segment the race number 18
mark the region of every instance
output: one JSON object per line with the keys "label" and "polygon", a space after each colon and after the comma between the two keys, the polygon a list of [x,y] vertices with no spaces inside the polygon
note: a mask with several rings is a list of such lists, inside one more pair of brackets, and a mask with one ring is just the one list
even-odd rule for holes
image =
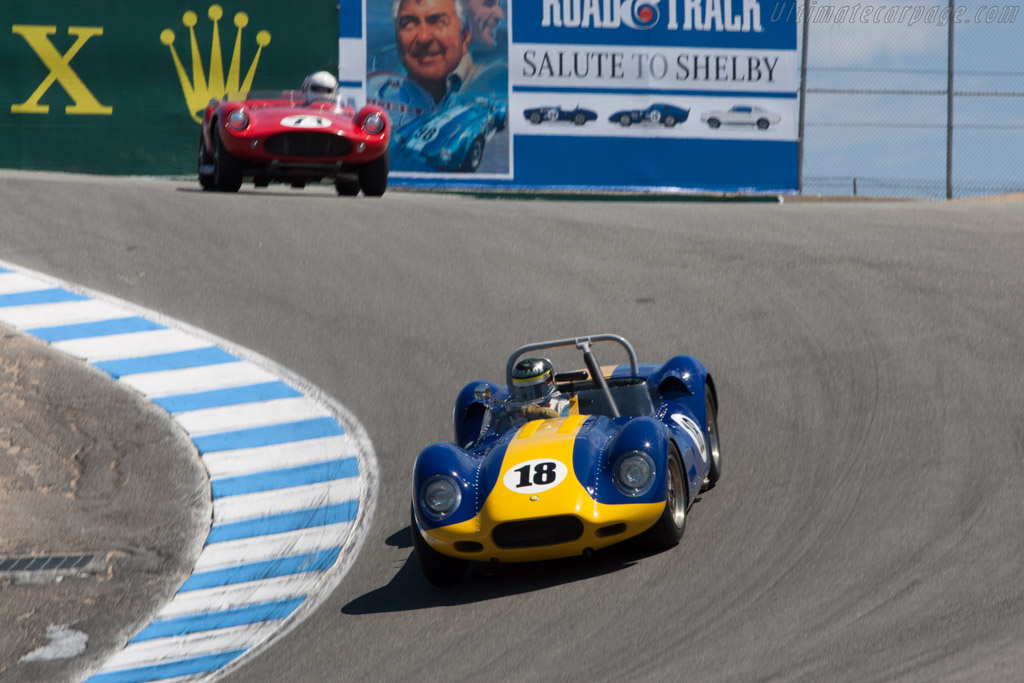
{"label": "race number 18", "polygon": [[[515,470],[520,476],[519,482],[515,488],[521,488],[529,486],[533,484],[540,486],[552,483],[556,475],[555,471],[556,463],[548,461],[533,465],[525,465]],[[531,468],[533,473],[531,478]]]}
{"label": "race number 18", "polygon": [[535,460],[522,463],[506,472],[503,478],[504,485],[509,489],[518,493],[532,494],[547,490],[559,484],[568,475],[568,469],[566,465],[560,462],[548,460]]}

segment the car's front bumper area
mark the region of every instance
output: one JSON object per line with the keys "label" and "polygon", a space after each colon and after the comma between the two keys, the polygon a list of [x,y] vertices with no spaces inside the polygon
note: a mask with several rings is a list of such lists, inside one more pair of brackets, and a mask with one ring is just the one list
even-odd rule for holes
{"label": "car's front bumper area", "polygon": [[528,509],[516,514],[503,513],[486,504],[480,514],[464,522],[420,531],[428,544],[437,551],[448,556],[477,561],[526,562],[577,556],[621,542],[650,528],[663,513],[665,503],[610,505],[599,504],[584,493],[574,508],[557,510],[546,504],[541,493],[531,504],[536,506],[537,516],[530,515]]}
{"label": "car's front bumper area", "polygon": [[253,135],[248,131],[237,132],[233,131],[224,136],[224,144],[228,151],[242,162],[248,175],[254,170],[279,169],[335,169],[343,166],[357,167],[377,159],[387,151],[390,137],[386,134],[374,135],[341,135],[334,133],[296,132],[278,132],[268,135]]}

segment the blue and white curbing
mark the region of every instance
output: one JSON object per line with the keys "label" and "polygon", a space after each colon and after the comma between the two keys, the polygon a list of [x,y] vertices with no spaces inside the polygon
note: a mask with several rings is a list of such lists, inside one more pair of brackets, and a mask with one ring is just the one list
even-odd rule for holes
{"label": "blue and white curbing", "polygon": [[106,372],[114,381],[134,389],[162,407],[187,432],[209,474],[213,513],[211,530],[191,575],[161,612],[85,683],[216,680],[233,670],[302,621],[335,588],[355,560],[375,505],[378,473],[373,448],[363,428],[345,408],[306,381],[253,352],[157,313],[0,261],[0,320]]}

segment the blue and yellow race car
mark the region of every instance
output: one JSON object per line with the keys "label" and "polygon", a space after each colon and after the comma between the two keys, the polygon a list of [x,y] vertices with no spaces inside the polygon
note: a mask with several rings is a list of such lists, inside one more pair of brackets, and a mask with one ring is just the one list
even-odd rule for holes
{"label": "blue and yellow race car", "polygon": [[[690,355],[678,355],[661,364],[638,364],[633,346],[621,336],[603,334],[529,344],[518,349],[507,360],[505,386],[484,379],[467,384],[458,394],[454,410],[455,442],[431,444],[416,457],[412,485],[412,530],[417,561],[426,578],[435,585],[451,585],[462,579],[470,562],[523,562],[585,555],[639,535],[654,550],[675,546],[683,534],[687,511],[699,492],[713,487],[721,476],[716,387],[705,365]],[[585,369],[556,374],[550,361],[537,352],[566,347],[579,349]],[[629,357],[626,365],[600,366],[591,346],[601,341],[619,344]]]}

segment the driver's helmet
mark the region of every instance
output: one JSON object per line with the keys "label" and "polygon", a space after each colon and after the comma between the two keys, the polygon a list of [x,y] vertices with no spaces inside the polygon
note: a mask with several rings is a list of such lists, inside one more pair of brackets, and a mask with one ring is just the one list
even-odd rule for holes
{"label": "driver's helmet", "polygon": [[338,84],[337,78],[327,71],[319,71],[307,76],[302,85],[301,91],[303,99],[308,102],[319,100],[332,100],[337,90]]}
{"label": "driver's helmet", "polygon": [[519,403],[530,403],[539,401],[552,395],[556,390],[553,366],[547,358],[527,358],[517,362],[512,371],[512,390],[515,401]]}

